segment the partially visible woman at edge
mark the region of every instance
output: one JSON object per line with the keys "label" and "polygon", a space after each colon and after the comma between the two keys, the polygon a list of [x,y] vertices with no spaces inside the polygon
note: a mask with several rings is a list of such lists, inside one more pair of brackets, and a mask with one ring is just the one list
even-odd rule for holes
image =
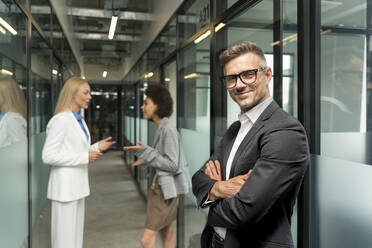
{"label": "partially visible woman at edge", "polygon": [[150,184],[148,191],[146,221],[144,231],[141,238],[141,243],[144,248],[155,248],[156,234],[160,232],[162,236],[165,248],[174,248],[176,243],[172,222],[176,219],[179,195],[187,193],[190,185],[189,169],[184,157],[180,137],[175,126],[171,124],[168,118],[172,113],[173,107],[173,101],[167,88],[159,84],[154,85],[150,85],[145,92],[146,96],[144,103],[141,107],[145,119],[154,121],[157,127],[153,147],[143,144],[137,140],[137,146],[124,146],[125,151],[135,152],[139,159],[131,166],[146,165],[151,167]]}
{"label": "partially visible woman at edge", "polygon": [[87,109],[91,99],[89,83],[80,77],[71,77],[64,85],[60,93],[54,115],[48,123],[46,132],[47,134],[45,143],[43,148],[42,157],[44,163],[51,165],[48,187],[47,197],[52,201],[51,228],[51,248],[83,248],[83,242],[84,218],[85,208],[85,199],[90,193],[88,178],[88,164],[92,163],[102,156],[101,152],[107,150],[115,142],[109,137],[91,145],[91,138],[87,126],[80,113],[80,109]]}
{"label": "partially visible woman at edge", "polygon": [[9,77],[0,78],[0,148],[7,146],[20,141],[26,142],[27,140],[26,103],[24,95],[17,82],[13,78]]}

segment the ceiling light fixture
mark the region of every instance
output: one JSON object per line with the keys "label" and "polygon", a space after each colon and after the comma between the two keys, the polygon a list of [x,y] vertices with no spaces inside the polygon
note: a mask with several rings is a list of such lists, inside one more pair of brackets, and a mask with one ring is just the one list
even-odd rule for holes
{"label": "ceiling light fixture", "polygon": [[114,15],[113,15],[111,19],[110,29],[109,30],[108,39],[111,39],[109,40],[113,39],[117,23],[118,19],[118,16]]}
{"label": "ceiling light fixture", "polygon": [[321,30],[320,34],[323,35],[327,34],[328,33],[332,32],[332,30],[331,29],[327,29],[325,30]]}
{"label": "ceiling light fixture", "polygon": [[105,69],[102,74],[102,77],[105,78],[107,77],[107,71]]}
{"label": "ceiling light fixture", "polygon": [[187,75],[186,76],[185,74],[184,79],[188,79],[193,78],[200,76],[200,74],[198,73],[192,73]]}
{"label": "ceiling light fixture", "polygon": [[6,30],[1,26],[0,27],[0,32],[5,35],[6,34]]}
{"label": "ceiling light fixture", "polygon": [[1,69],[0,72],[0,74],[7,75],[8,75],[12,76],[13,74],[14,73],[5,69]]}
{"label": "ceiling light fixture", "polygon": [[145,73],[144,78],[150,78],[155,74],[152,72],[150,72],[146,74]]}
{"label": "ceiling light fixture", "polygon": [[219,30],[225,26],[226,26],[226,24],[222,22],[218,24],[215,28],[215,32],[219,31]]}
{"label": "ceiling light fixture", "polygon": [[278,39],[278,41],[272,42],[272,44],[270,45],[274,46],[279,45],[281,43]]}
{"label": "ceiling light fixture", "polygon": [[0,24],[8,30],[8,31],[14,35],[17,35],[17,31],[7,23],[4,19],[0,17]]}
{"label": "ceiling light fixture", "polygon": [[198,43],[209,36],[210,34],[210,30],[207,31],[196,39],[195,41],[194,39],[194,43],[197,44]]}
{"label": "ceiling light fixture", "polygon": [[53,69],[52,72],[53,75],[57,75],[58,73],[59,72],[55,69]]}

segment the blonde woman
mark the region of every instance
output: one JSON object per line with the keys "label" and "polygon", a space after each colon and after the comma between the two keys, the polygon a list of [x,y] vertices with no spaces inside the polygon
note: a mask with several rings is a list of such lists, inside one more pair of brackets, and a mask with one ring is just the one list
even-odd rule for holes
{"label": "blonde woman", "polygon": [[59,96],[56,108],[54,115],[48,123],[46,131],[47,135],[42,154],[42,158],[44,163],[51,165],[47,196],[52,202],[51,236],[52,248],[83,248],[83,242],[84,217],[85,207],[85,198],[90,194],[88,178],[88,165],[92,163],[102,156],[101,152],[107,149],[116,142],[111,141],[111,136],[92,145],[90,144],[91,138],[86,124],[79,113],[81,109],[87,109],[91,99],[89,83],[80,77],[71,77],[64,85]]}
{"label": "blonde woman", "polygon": [[26,106],[25,97],[18,84],[12,77],[0,78],[0,148],[7,146],[19,141],[25,141],[27,137]]}

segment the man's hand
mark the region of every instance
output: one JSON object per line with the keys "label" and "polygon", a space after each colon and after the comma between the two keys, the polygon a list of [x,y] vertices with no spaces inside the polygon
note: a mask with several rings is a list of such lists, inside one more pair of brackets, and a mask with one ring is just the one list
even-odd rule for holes
{"label": "man's hand", "polygon": [[206,163],[205,167],[205,171],[204,171],[206,175],[210,177],[210,178],[215,180],[220,181],[222,180],[221,169],[221,168],[220,164],[218,160],[215,160],[214,162],[210,160],[210,161]]}
{"label": "man's hand", "polygon": [[89,151],[89,163],[92,163],[98,159],[103,155],[101,152],[91,151]]}
{"label": "man's hand", "polygon": [[137,140],[137,144],[140,146],[124,146],[123,149],[125,151],[132,152],[136,152],[141,148],[142,144],[142,142],[138,141]]}
{"label": "man's hand", "polygon": [[111,147],[112,145],[116,143],[116,141],[112,141],[112,137],[108,137],[99,141],[98,142],[98,146],[100,151],[104,151]]}
{"label": "man's hand", "polygon": [[230,198],[232,197],[239,192],[241,188],[244,184],[245,182],[248,178],[252,171],[253,170],[249,170],[247,174],[237,176],[228,180],[224,181],[219,181],[215,183],[209,193],[209,198],[208,200],[214,201],[223,198]]}

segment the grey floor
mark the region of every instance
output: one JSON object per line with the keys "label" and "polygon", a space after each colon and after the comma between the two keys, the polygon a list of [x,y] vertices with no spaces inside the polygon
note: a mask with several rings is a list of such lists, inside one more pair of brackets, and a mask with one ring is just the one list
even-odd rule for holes
{"label": "grey floor", "polygon": [[[84,248],[136,248],[141,246],[139,241],[142,233],[146,214],[146,204],[144,198],[140,195],[132,176],[127,166],[122,158],[122,152],[118,151],[113,151],[106,153],[103,157],[90,166],[89,173],[91,194],[86,199],[86,209],[84,239]],[[50,203],[48,202],[47,206],[33,227],[32,242],[34,248],[46,248],[50,247]],[[157,243],[157,247],[162,247],[160,238],[158,236]]]}
{"label": "grey floor", "polygon": [[[122,157],[121,151],[107,153],[91,167],[89,172],[90,178],[91,195],[86,200],[86,213],[84,243],[84,247],[95,248],[133,248],[141,247],[140,243],[140,239],[144,226],[146,214],[146,204],[144,199],[139,193],[132,176]],[[157,247],[162,247],[159,237],[157,243]]]}

